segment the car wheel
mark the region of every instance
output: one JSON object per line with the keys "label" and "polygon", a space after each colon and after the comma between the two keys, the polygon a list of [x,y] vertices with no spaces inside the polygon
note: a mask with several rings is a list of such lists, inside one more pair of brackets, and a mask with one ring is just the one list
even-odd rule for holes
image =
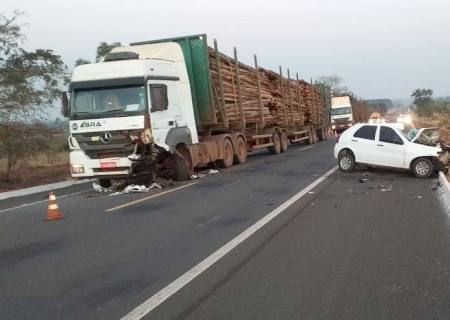
{"label": "car wheel", "polygon": [[338,164],[341,171],[346,172],[352,172],[354,168],[355,164],[355,159],[352,153],[347,150],[343,150],[339,153],[338,160]]}
{"label": "car wheel", "polygon": [[434,167],[432,161],[427,158],[420,158],[416,160],[415,160],[412,167],[412,171],[414,175],[418,178],[428,178],[432,175],[434,171]]}

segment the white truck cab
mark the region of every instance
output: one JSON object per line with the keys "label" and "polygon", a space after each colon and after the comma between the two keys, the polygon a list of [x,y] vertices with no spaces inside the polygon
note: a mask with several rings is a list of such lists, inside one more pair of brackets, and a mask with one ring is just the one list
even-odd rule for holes
{"label": "white truck cab", "polygon": [[348,128],[352,126],[354,121],[352,109],[351,101],[349,96],[343,96],[341,97],[332,97],[331,102],[331,125],[333,130],[337,132],[341,132]]}
{"label": "white truck cab", "polygon": [[78,66],[74,69],[70,86],[70,134],[69,138],[71,173],[74,178],[112,176],[128,176],[132,170],[132,158],[136,157],[138,144],[133,144],[133,140],[141,140],[144,145],[153,144],[158,148],[169,151],[175,147],[173,142],[182,140],[191,144],[198,142],[198,137],[187,71],[180,45],[172,42],[140,45],[116,48],[99,63]]}

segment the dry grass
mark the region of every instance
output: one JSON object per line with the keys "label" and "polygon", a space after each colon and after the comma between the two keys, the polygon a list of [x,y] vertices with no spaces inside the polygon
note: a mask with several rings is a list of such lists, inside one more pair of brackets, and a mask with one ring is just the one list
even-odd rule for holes
{"label": "dry grass", "polygon": [[66,180],[70,179],[69,162],[69,157],[67,152],[60,152],[50,156],[46,154],[39,154],[29,159],[22,159],[13,169],[11,175],[11,181],[7,184],[4,179],[6,171],[6,159],[0,159],[0,192],[8,191],[40,185]]}
{"label": "dry grass", "polygon": [[415,127],[417,128],[432,127],[445,127],[450,125],[450,116],[443,114],[435,114],[431,117],[419,117],[415,115],[413,115],[412,119]]}

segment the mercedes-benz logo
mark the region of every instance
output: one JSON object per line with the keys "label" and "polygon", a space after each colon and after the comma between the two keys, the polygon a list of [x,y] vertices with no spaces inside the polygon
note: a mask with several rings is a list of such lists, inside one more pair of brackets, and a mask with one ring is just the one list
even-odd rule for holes
{"label": "mercedes-benz logo", "polygon": [[111,142],[112,138],[112,137],[111,133],[107,132],[105,132],[101,137],[101,139],[102,143],[107,144]]}

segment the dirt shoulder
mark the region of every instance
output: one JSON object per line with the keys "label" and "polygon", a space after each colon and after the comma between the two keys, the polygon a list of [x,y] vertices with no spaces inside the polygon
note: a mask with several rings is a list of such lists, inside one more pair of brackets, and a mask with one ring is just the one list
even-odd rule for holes
{"label": "dirt shoulder", "polygon": [[[0,180],[0,192],[4,192],[41,185],[67,180],[71,179],[70,175],[69,166],[68,164],[59,164],[50,166],[31,167],[27,167],[16,170],[13,172],[10,183],[6,183],[4,180]],[[0,173],[0,177],[4,177],[6,172],[2,171]]]}

